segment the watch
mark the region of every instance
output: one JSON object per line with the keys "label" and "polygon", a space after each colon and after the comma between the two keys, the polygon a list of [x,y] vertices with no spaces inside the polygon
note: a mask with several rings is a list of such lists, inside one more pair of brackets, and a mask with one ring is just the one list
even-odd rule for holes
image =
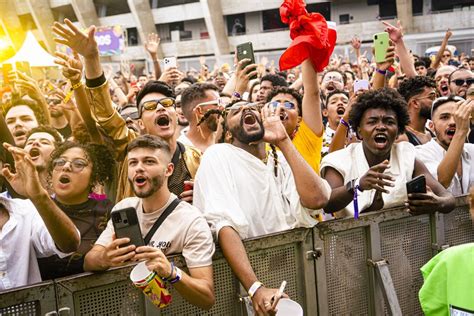
{"label": "watch", "polygon": [[359,185],[359,178],[355,178],[346,183],[345,186],[346,191],[351,194],[354,194],[354,191],[356,187],[357,187],[359,191],[362,191]]}

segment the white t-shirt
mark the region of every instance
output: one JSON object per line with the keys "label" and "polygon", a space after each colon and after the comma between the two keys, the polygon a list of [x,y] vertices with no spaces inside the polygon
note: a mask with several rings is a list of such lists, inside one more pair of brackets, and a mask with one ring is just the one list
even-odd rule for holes
{"label": "white t-shirt", "polygon": [[[185,259],[188,267],[192,268],[208,266],[212,265],[212,258],[215,248],[211,232],[207,223],[199,210],[185,201],[181,201],[156,231],[152,237],[149,245],[161,249],[165,255],[168,255],[181,253]],[[126,198],[115,205],[111,212],[131,206],[137,210],[137,215],[141,230],[142,236],[145,237],[155,222],[166,208],[177,196],[171,193],[169,200],[162,208],[150,213],[144,213],[141,199],[137,197]],[[111,242],[114,231],[113,223],[110,219],[106,228],[102,233],[96,242],[97,245],[105,246]]]}
{"label": "white t-shirt", "polygon": [[43,221],[43,220],[30,200],[16,199],[9,198],[8,193],[4,192],[0,194],[0,202],[9,213],[9,219],[0,231],[0,291],[16,287],[42,282],[37,261],[37,257],[48,257],[56,254],[61,257],[65,257],[69,255],[61,252],[56,246]]}
{"label": "white t-shirt", "polygon": [[181,133],[177,140],[179,142],[183,144],[183,145],[190,146],[194,146],[193,144],[187,136],[187,133]]}
{"label": "white t-shirt", "polygon": [[[394,187],[385,187],[389,192],[388,194],[382,193],[382,197],[384,204],[384,208],[402,204],[407,199],[406,182],[412,179],[415,163],[415,147],[411,144],[407,142],[402,142],[398,143],[394,143],[392,147],[389,162],[390,167],[383,172],[390,175],[395,178]],[[325,168],[331,167],[338,171],[343,178],[344,184],[354,179],[361,177],[370,169],[364,153],[362,143],[352,143],[345,148],[329,154],[323,158],[321,165],[321,174],[324,175]],[[358,200],[359,212],[369,207],[372,203],[375,197],[376,189],[371,190],[366,190],[358,193]],[[338,217],[349,217],[354,215],[353,203],[351,202],[340,212],[338,212]]]}
{"label": "white t-shirt", "polygon": [[[460,195],[469,193],[469,189],[474,183],[474,166],[472,165],[474,162],[474,144],[465,143],[461,154],[462,168],[462,178],[461,180],[456,172],[452,180],[450,186],[446,189],[454,195]],[[446,150],[433,139],[427,143],[416,147],[416,157],[422,161],[435,179],[438,179],[437,168],[446,154]]]}
{"label": "white t-shirt", "polygon": [[[193,202],[204,214],[211,227],[212,232],[218,236],[219,230],[226,226],[231,226],[238,232],[241,238],[249,238],[299,227],[312,227],[318,222],[309,215],[317,215],[322,210],[308,210],[301,205],[299,197],[291,170],[283,155],[278,152],[278,177],[274,176],[274,164],[273,155],[269,155],[267,164],[246,151],[230,144],[216,144],[208,148],[202,157],[199,169],[195,177]],[[329,185],[325,181],[327,194],[329,195],[330,189]]]}

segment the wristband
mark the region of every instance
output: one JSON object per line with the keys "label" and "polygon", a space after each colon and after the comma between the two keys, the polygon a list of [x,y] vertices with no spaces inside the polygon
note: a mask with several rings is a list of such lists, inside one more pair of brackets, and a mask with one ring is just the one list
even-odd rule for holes
{"label": "wristband", "polygon": [[235,93],[234,91],[232,95],[235,97],[239,99],[241,99],[241,94],[235,91]]}
{"label": "wristband", "polygon": [[350,127],[349,123],[347,122],[342,118],[340,119],[340,123],[349,129]]}
{"label": "wristband", "polygon": [[175,278],[174,278],[170,280],[169,279],[170,284],[172,284],[176,283],[180,281],[182,277],[182,273],[181,269],[180,269],[176,267],[175,266],[176,274]]}
{"label": "wristband", "polygon": [[172,260],[171,265],[171,270],[169,275],[165,278],[162,279],[165,281],[171,280],[169,279],[172,277],[174,269],[175,269],[174,263]]}
{"label": "wristband", "polygon": [[250,298],[254,298],[253,297],[258,289],[264,285],[260,282],[259,281],[255,281],[251,286],[248,291]]}
{"label": "wristband", "polygon": [[71,86],[71,90],[75,90],[82,86],[83,85],[82,81],[79,81],[79,82]]}
{"label": "wristband", "polygon": [[386,70],[382,70],[377,68],[376,71],[377,72],[380,74],[385,76],[387,71]]}

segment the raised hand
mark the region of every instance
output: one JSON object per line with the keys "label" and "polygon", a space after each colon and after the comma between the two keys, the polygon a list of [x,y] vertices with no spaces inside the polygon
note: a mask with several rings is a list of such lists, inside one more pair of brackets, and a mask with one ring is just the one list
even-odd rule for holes
{"label": "raised hand", "polygon": [[153,56],[157,55],[158,49],[160,42],[161,39],[160,38],[156,33],[151,33],[147,35],[147,40],[144,45],[146,50]]}
{"label": "raised hand", "polygon": [[361,190],[369,190],[374,189],[383,193],[389,193],[389,191],[383,187],[387,186],[392,187],[394,186],[393,182],[395,179],[389,175],[382,173],[389,167],[389,163],[387,159],[381,163],[371,167],[360,179],[359,186]]}
{"label": "raised hand", "polygon": [[361,46],[361,42],[359,38],[356,36],[354,36],[351,40],[351,46],[353,47],[354,51],[355,51],[359,50]]}
{"label": "raised hand", "polygon": [[285,140],[289,137],[282,122],[280,118],[282,108],[280,103],[276,109],[272,106],[270,104],[266,104],[261,110],[261,114],[265,131],[263,139],[264,141],[278,146],[278,143]]}
{"label": "raised hand", "polygon": [[385,56],[385,60],[381,63],[377,63],[377,68],[381,70],[386,70],[392,66],[395,60],[395,47],[391,42],[390,45],[387,49],[386,55]]}
{"label": "raised hand", "polygon": [[19,71],[11,71],[9,75],[11,81],[15,84],[17,88],[21,88],[23,92],[35,100],[40,100],[44,98],[42,91],[37,82],[32,78],[28,76],[24,73]]}
{"label": "raised hand", "polygon": [[474,100],[463,100],[465,101],[460,101],[456,102],[457,108],[454,113],[454,119],[456,126],[456,134],[459,133],[465,137],[469,133],[470,129],[470,116],[472,111],[474,107]]}
{"label": "raised hand", "polygon": [[80,81],[82,77],[83,64],[77,52],[73,51],[73,57],[67,55],[63,53],[57,51],[54,55],[58,58],[53,61],[57,64],[63,67],[62,69],[62,73],[64,77],[74,83],[76,83]]}
{"label": "raised hand", "polygon": [[3,145],[12,155],[15,163],[16,173],[12,173],[8,168],[2,168],[2,174],[16,192],[32,200],[44,194],[45,190],[41,185],[38,173],[28,153],[24,149],[13,146],[5,142]]}
{"label": "raised hand", "polygon": [[96,30],[96,26],[90,26],[86,34],[81,31],[68,19],[64,19],[65,24],[61,24],[55,21],[52,27],[53,31],[58,37],[54,39],[56,42],[61,44],[66,45],[81,55],[85,58],[89,58],[96,57],[99,53],[98,46],[94,36]]}
{"label": "raised hand", "polygon": [[255,64],[250,64],[251,59],[243,59],[237,63],[236,74],[236,84],[235,91],[241,94],[243,94],[247,89],[250,78],[251,78],[257,75],[257,65]]}
{"label": "raised hand", "polygon": [[386,31],[389,35],[390,40],[395,44],[403,38],[403,29],[401,25],[400,20],[397,20],[397,26],[393,26],[393,25],[385,21],[382,21],[382,23],[386,26],[385,33]]}

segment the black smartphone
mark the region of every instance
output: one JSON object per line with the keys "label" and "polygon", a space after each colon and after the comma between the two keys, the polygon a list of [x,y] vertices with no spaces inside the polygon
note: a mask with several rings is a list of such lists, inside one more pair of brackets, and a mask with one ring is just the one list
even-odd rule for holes
{"label": "black smartphone", "polygon": [[[255,64],[255,59],[252,42],[248,42],[237,45],[237,60],[240,61],[244,59],[250,59],[250,63],[247,64]],[[256,76],[254,76],[250,78],[251,80],[256,79]]]}
{"label": "black smartphone", "polygon": [[406,183],[407,192],[408,194],[413,193],[426,193],[426,179],[424,175],[419,175]]}
{"label": "black smartphone", "polygon": [[116,210],[111,213],[112,220],[114,227],[116,238],[123,238],[127,237],[131,240],[128,244],[121,246],[124,247],[130,245],[134,245],[137,247],[145,245],[142,235],[135,208],[130,207],[127,208]]}

